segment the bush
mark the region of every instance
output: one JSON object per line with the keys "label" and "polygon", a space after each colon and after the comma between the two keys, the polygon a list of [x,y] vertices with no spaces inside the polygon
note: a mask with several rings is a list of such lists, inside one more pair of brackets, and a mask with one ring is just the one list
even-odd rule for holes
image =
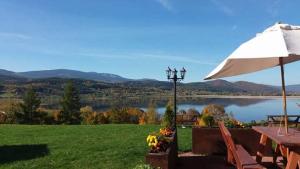
{"label": "bush", "polygon": [[82,124],[96,124],[97,122],[97,113],[93,111],[93,108],[89,106],[84,106],[86,107],[82,107],[80,110],[80,115],[82,120]]}
{"label": "bush", "polygon": [[6,116],[5,123],[11,124],[18,123],[19,123],[20,120],[21,122],[20,115],[21,110],[22,112],[20,105],[20,103],[16,102],[10,102],[5,106],[4,111]]}
{"label": "bush", "polygon": [[114,108],[110,110],[109,115],[109,119],[111,123],[121,124],[122,123],[129,123],[130,119],[130,115],[128,113],[126,108]]}
{"label": "bush", "polygon": [[164,116],[163,115],[162,126],[164,126],[165,128],[169,128],[173,127],[173,123],[174,119],[173,110],[170,104],[167,104]]}
{"label": "bush", "polygon": [[60,124],[62,120],[60,119],[62,115],[61,116],[61,111],[60,110],[56,110],[52,112],[52,116],[55,124]]}
{"label": "bush", "polygon": [[109,117],[106,116],[105,113],[98,113],[97,116],[97,120],[98,124],[108,124],[109,122]]}
{"label": "bush", "polygon": [[[152,168],[150,165],[146,164],[140,164],[136,166],[135,165],[134,169],[154,169],[156,168]],[[158,167],[157,169],[159,169]]]}
{"label": "bush", "polygon": [[223,121],[225,117],[226,119],[228,116],[225,112],[225,110],[223,106],[214,104],[211,104],[207,106],[202,110],[202,115],[208,115],[212,116],[215,121]]}
{"label": "bush", "polygon": [[203,127],[211,127],[215,124],[214,117],[210,115],[206,114],[201,114],[203,115],[200,115],[197,119],[196,125]]}
{"label": "bush", "polygon": [[32,120],[33,124],[47,124],[46,119],[51,118],[51,117],[48,112],[49,110],[44,109],[40,108],[35,112],[35,114]]}
{"label": "bush", "polygon": [[47,125],[53,124],[57,124],[57,121],[55,120],[53,112],[48,112],[44,118],[44,124],[49,124]]}
{"label": "bush", "polygon": [[139,118],[139,124],[141,125],[145,125],[147,122],[147,117],[145,113],[143,113]]}
{"label": "bush", "polygon": [[129,123],[135,124],[139,124],[140,123],[140,119],[145,116],[145,115],[144,111],[138,108],[128,108],[127,110],[130,117],[129,119]]}

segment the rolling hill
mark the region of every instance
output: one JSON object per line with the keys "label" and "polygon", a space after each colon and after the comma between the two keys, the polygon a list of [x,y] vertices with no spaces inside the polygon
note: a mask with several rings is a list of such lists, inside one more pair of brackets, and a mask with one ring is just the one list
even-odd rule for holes
{"label": "rolling hill", "polygon": [[46,70],[37,71],[19,72],[14,72],[5,70],[1,69],[3,70],[0,70],[0,75],[15,77],[25,78],[30,79],[35,79],[56,78],[65,78],[74,79],[72,78],[81,79],[90,80],[107,82],[112,83],[114,83],[127,81],[131,80],[114,74],[104,73],[89,72],[85,72],[73,70],[64,69]]}
{"label": "rolling hill", "polygon": [[[165,81],[161,81],[150,79],[131,80],[117,75],[104,73],[86,72],[62,69],[55,70],[38,71],[22,72],[15,72],[4,70],[0,70],[0,89],[1,94],[12,93],[17,96],[21,96],[29,85],[31,85],[35,87],[41,95],[49,96],[54,95],[61,95],[65,83],[71,79],[80,90],[80,94],[86,94],[93,95],[96,97],[113,97],[130,96],[134,97],[145,96],[163,96],[173,94],[169,91],[174,87],[172,83]],[[178,88],[178,96],[206,95],[209,94],[234,95],[281,95],[281,88],[277,86],[272,86],[244,81],[235,82],[231,82],[223,80],[215,80],[213,81],[186,83],[179,83]],[[292,85],[287,87],[288,94],[300,94],[300,85]]]}

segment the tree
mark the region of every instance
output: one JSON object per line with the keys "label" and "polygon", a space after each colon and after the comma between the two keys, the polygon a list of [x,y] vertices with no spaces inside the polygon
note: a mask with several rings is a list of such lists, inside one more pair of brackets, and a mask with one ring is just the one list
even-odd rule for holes
{"label": "tree", "polygon": [[222,121],[222,119],[226,118],[228,116],[225,112],[225,110],[223,106],[214,104],[209,104],[211,105],[207,105],[202,111],[203,116],[204,115],[208,115],[213,116],[214,120],[217,121]]}
{"label": "tree", "polygon": [[37,110],[39,107],[41,103],[41,101],[39,97],[37,95],[35,91],[34,92],[32,85],[27,91],[25,94],[23,98],[23,102],[20,105],[22,112],[21,116],[23,124],[24,123],[26,123],[33,124],[34,122],[35,117],[39,116],[38,115],[38,111]]}
{"label": "tree", "polygon": [[60,104],[61,104],[62,109],[60,115],[60,120],[62,123],[69,124],[80,124],[81,120],[80,113],[81,104],[80,103],[80,98],[78,90],[75,87],[72,81],[69,81],[65,87],[63,96]]}
{"label": "tree", "polygon": [[126,108],[119,108],[115,107],[111,109],[109,113],[109,119],[112,123],[116,124],[129,123],[130,119],[130,114],[129,116],[128,109]]}
{"label": "tree", "polygon": [[167,128],[171,128],[173,125],[174,116],[173,111],[172,104],[169,103],[171,102],[169,102],[166,107],[165,113],[163,117],[162,125]]}
{"label": "tree", "polygon": [[154,101],[151,101],[149,104],[147,111],[147,123],[150,124],[156,124],[158,121],[158,116],[156,110],[156,106]]}

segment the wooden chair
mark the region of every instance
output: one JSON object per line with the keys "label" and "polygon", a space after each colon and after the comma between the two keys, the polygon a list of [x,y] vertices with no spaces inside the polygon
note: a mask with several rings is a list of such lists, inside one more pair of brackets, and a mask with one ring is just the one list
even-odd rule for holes
{"label": "wooden chair", "polygon": [[227,128],[225,126],[223,122],[219,122],[218,124],[223,138],[227,148],[227,158],[228,162],[236,166],[237,169],[261,169],[265,168],[263,167],[257,163],[247,151],[240,145],[236,145],[233,140],[231,135]]}

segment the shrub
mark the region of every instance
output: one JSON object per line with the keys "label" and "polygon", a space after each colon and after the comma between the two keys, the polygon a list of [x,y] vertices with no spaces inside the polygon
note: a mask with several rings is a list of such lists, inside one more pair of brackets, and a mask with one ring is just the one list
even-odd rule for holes
{"label": "shrub", "polygon": [[50,110],[42,109],[44,108],[39,108],[35,113],[35,115],[32,121],[34,125],[35,124],[46,124],[46,120],[48,120],[48,118],[52,118],[51,117],[48,112]]}
{"label": "shrub", "polygon": [[145,115],[144,111],[138,108],[128,108],[127,110],[130,117],[129,119],[129,123],[138,124],[139,124],[141,117],[145,116]]}
{"label": "shrub", "polygon": [[[135,169],[156,169],[150,166],[151,165],[146,164],[140,164],[136,166],[133,168]],[[156,168],[157,169],[161,169],[160,168]]]}
{"label": "shrub", "polygon": [[52,111],[50,112],[48,112],[44,118],[44,124],[49,124],[47,125],[52,124],[57,124],[57,122],[54,117],[54,112]]}
{"label": "shrub", "polygon": [[225,112],[225,110],[223,106],[214,104],[211,104],[207,106],[202,110],[202,115],[208,115],[212,116],[215,121],[223,121],[225,117],[226,119],[228,116]]}
{"label": "shrub", "polygon": [[61,116],[61,111],[60,110],[56,110],[52,112],[52,116],[54,121],[54,123],[59,124],[61,124],[59,123],[63,120],[60,119],[62,115]]}
{"label": "shrub", "polygon": [[202,114],[201,120],[204,122],[205,126],[210,127],[212,127],[214,124],[214,117],[210,115],[204,114],[203,116]]}
{"label": "shrub", "polygon": [[109,119],[111,123],[116,123],[116,124],[120,123],[118,124],[123,123],[128,123],[130,120],[129,121],[130,117],[128,113],[126,108],[112,108],[109,113]]}
{"label": "shrub", "polygon": [[109,122],[109,117],[106,116],[105,113],[98,113],[97,116],[97,123],[100,124],[108,124]]}
{"label": "shrub", "polygon": [[147,117],[145,113],[143,113],[139,118],[139,124],[141,125],[145,125],[147,121]]}
{"label": "shrub", "polygon": [[170,104],[167,104],[165,112],[163,118],[162,122],[162,126],[166,127],[167,128],[171,128],[173,125],[174,116],[173,114],[173,110]]}
{"label": "shrub", "polygon": [[84,106],[86,107],[82,107],[80,110],[80,115],[82,120],[82,124],[96,124],[97,122],[97,113],[93,111],[93,108],[89,106]]}
{"label": "shrub", "polygon": [[16,102],[12,101],[14,102],[9,102],[5,107],[3,110],[4,110],[6,116],[5,123],[11,124],[15,123],[19,123],[17,122],[21,121],[20,116],[20,112],[22,111],[20,105],[20,103]]}

